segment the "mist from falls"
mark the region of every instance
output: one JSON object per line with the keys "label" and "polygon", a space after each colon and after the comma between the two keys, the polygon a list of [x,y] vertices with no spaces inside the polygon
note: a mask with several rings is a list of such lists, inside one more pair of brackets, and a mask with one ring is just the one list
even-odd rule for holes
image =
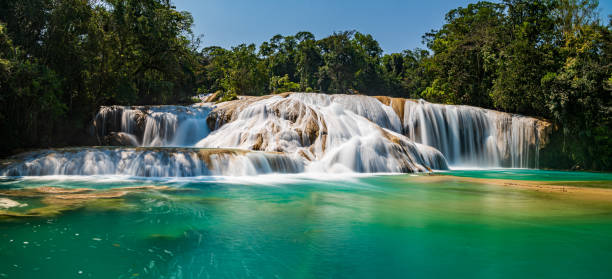
{"label": "mist from falls", "polygon": [[41,151],[21,155],[12,163],[0,169],[0,175],[85,175],[176,176],[227,175],[234,176],[271,173],[416,172],[447,169],[451,167],[537,167],[537,156],[541,142],[543,121],[527,117],[467,106],[438,105],[425,102],[394,98],[356,95],[333,95],[310,93],[293,93],[256,97],[243,97],[238,100],[216,104],[204,103],[188,106],[113,106],[101,107],[94,121],[93,130],[100,144],[123,147],[77,148]]}

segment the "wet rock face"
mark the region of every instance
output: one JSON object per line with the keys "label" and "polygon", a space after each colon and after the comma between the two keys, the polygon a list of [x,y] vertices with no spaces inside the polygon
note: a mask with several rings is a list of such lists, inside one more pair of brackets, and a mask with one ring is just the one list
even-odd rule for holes
{"label": "wet rock face", "polygon": [[[324,126],[324,121],[316,110],[300,101],[287,98],[290,93],[271,96],[255,97],[242,97],[241,99],[218,104],[211,112],[207,119],[208,126],[213,130],[217,130],[227,124],[238,121],[245,126],[234,128],[246,130],[236,139],[241,148],[279,152],[293,152],[292,146],[296,144],[303,147],[309,147],[316,142]],[[287,141],[295,144],[279,144],[279,141]]]}
{"label": "wet rock face", "polygon": [[553,132],[553,124],[545,120],[537,120],[535,126],[536,124],[536,129],[538,136],[539,148],[541,149],[548,145],[550,141],[550,138]]}
{"label": "wet rock face", "polygon": [[[262,108],[264,115],[273,115],[280,120],[286,121],[290,125],[295,126],[289,131],[282,131],[281,123],[275,122],[270,122],[258,132],[253,129],[259,129],[251,126],[239,127],[249,131],[237,140],[241,143],[250,142],[251,146],[241,146],[253,150],[262,150],[278,152],[286,152],[286,149],[274,144],[279,138],[270,134],[284,133],[285,137],[294,138],[303,145],[309,145],[314,142],[318,135],[319,131],[317,120],[318,115],[313,109],[293,100],[283,99],[290,94],[280,94],[282,95],[254,97],[241,97],[240,99],[217,104],[215,108],[210,112],[206,121],[209,129],[216,130],[228,123],[235,121],[244,111],[249,109],[254,104],[258,102],[262,102],[274,97],[281,100],[277,102],[271,102],[269,106]],[[254,110],[242,115],[244,117],[256,117],[261,111]],[[306,122],[306,126],[301,124]]]}
{"label": "wet rock face", "polygon": [[103,143],[104,145],[113,146],[121,146],[132,147],[139,146],[139,143],[137,138],[133,135],[121,132],[110,132],[109,135],[105,136],[104,139]]}
{"label": "wet rock face", "polygon": [[268,95],[266,96],[260,96],[256,97],[252,96],[242,96],[238,99],[217,104],[213,110],[209,114],[206,120],[208,127],[211,131],[216,129],[225,124],[234,120],[237,115],[237,113],[249,106],[249,105],[258,101],[266,99],[272,97],[272,95]]}
{"label": "wet rock face", "polygon": [[[197,147],[232,147],[246,149],[279,152],[302,157],[314,171],[328,171],[335,168],[339,171],[374,172],[405,172],[424,171],[434,168],[448,168],[442,155],[433,149],[417,146],[404,136],[393,132],[401,129],[401,121],[391,107],[385,106],[375,99],[364,96],[332,95],[300,93],[286,93],[288,94],[260,97],[252,97],[218,104],[209,115],[207,122],[210,128],[214,129],[210,135],[198,143]],[[404,101],[394,99],[388,102],[398,105]]]}
{"label": "wet rock face", "polygon": [[133,145],[127,140],[125,134],[130,134],[137,139],[142,139],[145,129],[147,113],[146,111],[147,107],[135,107],[109,106],[100,109],[94,120],[93,125],[100,145],[135,146],[139,144]]}
{"label": "wet rock face", "polygon": [[392,108],[401,120],[404,118],[404,109],[405,103],[407,99],[384,96],[373,96],[382,103]]}
{"label": "wet rock face", "polygon": [[[440,150],[451,163],[488,167],[535,167],[539,150],[547,143],[551,125],[543,120],[473,107],[431,104],[423,101],[383,96],[370,97],[359,95],[334,95],[299,93],[287,93],[280,96],[249,97],[219,104],[212,112],[207,120],[208,126],[215,130],[223,129],[229,138],[230,133],[222,128],[230,123],[239,122],[246,127],[237,139],[228,141],[229,146],[238,146],[249,149],[297,153],[309,160],[320,158],[334,140],[330,141],[328,125],[331,120],[335,124],[349,112],[364,118],[379,128],[383,128],[406,136],[408,140],[427,145]],[[342,124],[333,130],[344,130],[348,124]],[[211,141],[203,140],[201,146],[207,146]],[[250,117],[258,118],[258,121],[245,121]],[[218,138],[215,146],[223,146]],[[237,124],[230,129],[241,129]],[[350,137],[345,135],[344,141]],[[265,126],[257,123],[267,123]]]}
{"label": "wet rock face", "polygon": [[[298,135],[298,141],[300,142],[301,146],[308,147],[314,143],[319,136],[320,130],[319,122],[323,122],[322,117],[312,108],[305,105],[304,103],[289,99],[285,99],[275,103],[271,107],[272,112],[281,119],[287,120],[293,126],[292,131]],[[325,124],[321,123],[321,127]]]}

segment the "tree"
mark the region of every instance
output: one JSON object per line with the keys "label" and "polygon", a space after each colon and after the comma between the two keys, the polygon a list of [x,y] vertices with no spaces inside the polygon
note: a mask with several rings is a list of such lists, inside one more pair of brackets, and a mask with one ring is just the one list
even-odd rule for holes
{"label": "tree", "polygon": [[600,2],[596,0],[560,0],[556,2],[556,8],[553,12],[553,16],[557,20],[556,28],[562,33],[564,37],[570,37],[576,35],[575,32],[584,26],[598,23],[598,17],[597,8]]}
{"label": "tree", "polygon": [[300,89],[307,91],[317,87],[317,76],[319,68],[323,64],[323,59],[321,54],[321,50],[315,39],[314,35],[308,32],[298,32],[295,37],[299,40],[296,56],[297,63],[296,64],[296,72],[299,77]]}
{"label": "tree", "polygon": [[[11,144],[1,144],[0,153],[5,154],[13,148],[81,143],[95,111],[103,104],[157,104],[187,101],[196,89],[196,73],[199,68],[191,28],[193,20],[188,13],[176,11],[167,0],[105,0],[101,1],[65,0],[38,0],[26,1],[8,0],[0,2],[0,20],[3,24],[3,31],[8,51],[3,54],[5,63],[4,72],[2,105],[0,114],[25,127],[31,127],[29,134],[20,134],[25,140]],[[28,116],[12,115],[27,110]]]}
{"label": "tree", "polygon": [[268,70],[263,62],[260,61],[256,53],[256,49],[254,44],[247,45],[243,44],[236,47],[233,47],[228,57],[228,68],[223,69],[224,73],[224,77],[221,82],[221,86],[228,92],[231,94],[242,95],[262,95],[267,92],[268,80]]}
{"label": "tree", "polygon": [[294,82],[291,82],[288,76],[289,75],[286,75],[282,77],[277,76],[273,76],[270,80],[270,90],[274,93],[295,92],[299,90],[300,89],[300,85]]}
{"label": "tree", "polygon": [[319,45],[322,51],[324,66],[320,67],[319,72],[319,80],[318,84],[321,91],[335,93],[348,93],[352,86],[355,80],[355,76],[362,65],[363,61],[353,43],[352,38],[355,33],[354,31],[346,31],[344,32],[337,32],[330,36],[319,41]]}
{"label": "tree", "polygon": [[424,37],[428,47],[434,51],[430,70],[435,77],[431,85],[423,92],[423,96],[431,100],[446,103],[457,103],[487,107],[491,105],[489,94],[495,75],[495,65],[501,45],[499,34],[503,33],[504,12],[505,5],[487,2],[479,2],[475,4],[469,4],[467,8],[458,8],[450,11],[446,16],[447,23],[438,31],[427,33]]}
{"label": "tree", "polygon": [[503,39],[500,54],[497,58],[496,75],[490,94],[495,108],[512,112],[519,112],[533,115],[545,111],[545,99],[546,93],[541,85],[540,81],[548,71],[554,70],[557,64],[557,55],[555,45],[554,19],[550,16],[555,4],[547,1],[531,1],[517,0],[507,2],[508,12],[504,30],[506,34]]}
{"label": "tree", "polygon": [[372,95],[381,95],[388,94],[384,76],[384,71],[381,62],[382,49],[380,47],[378,43],[371,35],[358,32],[356,32],[353,41],[357,50],[360,67],[355,76],[355,80],[354,88],[359,92]]}
{"label": "tree", "polygon": [[3,152],[16,148],[38,144],[49,144],[54,126],[54,121],[65,114],[67,107],[61,101],[63,93],[60,87],[60,80],[56,73],[35,59],[28,58],[25,52],[14,46],[12,41],[7,35],[5,24],[0,23],[0,92],[0,128],[3,132],[3,143],[1,148]]}
{"label": "tree", "polygon": [[564,152],[555,157],[568,156],[572,164],[576,164],[582,168],[595,169],[612,169],[612,136],[611,132],[612,102],[612,33],[609,25],[605,27],[594,24],[574,26],[577,29],[565,34],[565,44],[562,48],[562,52],[566,58],[560,71],[548,73],[542,80],[543,88],[548,91],[547,105],[555,122],[562,126],[563,141],[561,148]]}
{"label": "tree", "polygon": [[407,97],[418,98],[422,97],[422,94],[431,81],[431,75],[428,69],[431,68],[431,60],[428,50],[418,49],[404,51],[403,56],[403,62],[404,72],[402,81],[402,85],[405,91],[404,95]]}

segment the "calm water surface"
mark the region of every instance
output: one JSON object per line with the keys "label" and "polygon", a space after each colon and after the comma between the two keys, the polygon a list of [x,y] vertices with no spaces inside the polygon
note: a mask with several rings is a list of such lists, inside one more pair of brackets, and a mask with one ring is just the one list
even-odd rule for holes
{"label": "calm water surface", "polygon": [[[493,171],[453,171],[442,181],[435,182],[409,175],[377,176],[322,180],[295,177],[246,179],[242,181],[223,181],[207,179],[146,181],[129,179],[88,178],[2,179],[0,189],[49,185],[53,186],[102,188],[153,184],[194,189],[186,192],[166,193],[153,192],[133,194],[124,199],[108,201],[114,210],[92,206],[50,217],[0,221],[0,278],[373,278],[612,278],[612,201],[586,201],[559,194],[543,193],[464,181],[453,176],[539,180],[597,180],[604,184],[612,184],[611,174],[583,174],[526,170],[497,170]],[[35,207],[38,201],[22,198],[17,200]]]}
{"label": "calm water surface", "polygon": [[492,170],[454,170],[441,172],[441,173],[455,176],[479,178],[523,180],[544,181],[612,181],[612,173],[592,172],[573,172],[549,170],[525,169],[494,169]]}

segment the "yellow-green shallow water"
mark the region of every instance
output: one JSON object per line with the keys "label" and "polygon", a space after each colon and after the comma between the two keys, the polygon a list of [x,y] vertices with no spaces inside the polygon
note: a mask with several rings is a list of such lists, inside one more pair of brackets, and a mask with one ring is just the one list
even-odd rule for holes
{"label": "yellow-green shallow water", "polygon": [[[99,200],[48,216],[3,218],[0,222],[0,278],[387,278],[612,278],[612,200],[579,198],[570,193],[541,192],[503,186],[486,180],[475,182],[461,177],[543,180],[577,180],[573,179],[550,179],[550,172],[529,170],[478,170],[446,173],[442,178],[430,179],[426,176],[401,175],[315,179],[296,176],[263,177],[234,180],[205,178],[156,180],[98,177],[5,178],[0,183],[0,189],[16,189],[46,185],[72,188],[85,187],[100,189],[140,185],[154,185],[193,190],[187,191],[150,190],[135,192],[119,198]],[[27,206],[4,210],[22,212],[46,206],[40,197],[8,197]],[[609,186],[612,182],[609,176],[581,174],[581,181]],[[558,173],[558,177],[578,177],[573,173]]]}

